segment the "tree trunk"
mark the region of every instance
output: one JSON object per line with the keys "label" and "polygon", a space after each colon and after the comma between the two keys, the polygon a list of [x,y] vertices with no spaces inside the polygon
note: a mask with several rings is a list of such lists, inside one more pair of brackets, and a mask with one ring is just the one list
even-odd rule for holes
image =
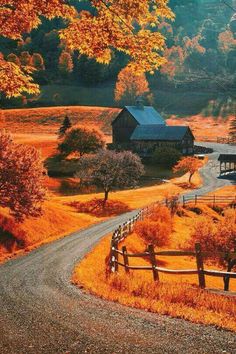
{"label": "tree trunk", "polygon": [[191,183],[191,180],[194,173],[190,173],[189,179],[189,183]]}
{"label": "tree trunk", "polygon": [[107,200],[108,200],[109,191],[107,190],[103,191],[105,192],[104,197],[104,204],[103,202],[104,208],[105,208]]}

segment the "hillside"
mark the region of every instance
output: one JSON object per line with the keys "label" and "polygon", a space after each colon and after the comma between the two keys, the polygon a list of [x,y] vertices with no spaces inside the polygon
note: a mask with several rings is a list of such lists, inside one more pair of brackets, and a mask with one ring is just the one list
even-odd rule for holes
{"label": "hillside", "polygon": [[53,134],[57,133],[59,127],[64,119],[65,115],[69,116],[73,124],[86,124],[93,125],[101,129],[105,133],[110,133],[110,123],[118,113],[120,109],[103,107],[69,106],[63,106],[61,107],[46,107],[36,108],[14,109],[2,110],[0,117],[0,128],[4,128],[9,130],[13,133],[39,133],[42,137],[42,133],[47,134]]}

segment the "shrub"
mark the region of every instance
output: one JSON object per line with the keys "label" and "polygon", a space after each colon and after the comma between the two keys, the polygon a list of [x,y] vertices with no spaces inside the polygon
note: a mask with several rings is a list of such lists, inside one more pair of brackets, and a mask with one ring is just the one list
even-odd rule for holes
{"label": "shrub", "polygon": [[134,232],[136,233],[142,238],[146,245],[151,244],[152,244],[156,247],[160,247],[167,246],[169,242],[169,238],[171,231],[171,225],[165,222],[159,221],[161,220],[155,221],[150,220],[152,219],[145,219],[147,220],[137,222],[134,228]]}
{"label": "shrub", "polygon": [[163,147],[159,147],[155,149],[155,150],[152,157],[152,161],[155,163],[160,164],[164,166],[171,167],[175,165],[180,159],[182,155],[181,154],[179,151],[173,148]]}
{"label": "shrub", "polygon": [[213,221],[212,217],[202,216],[197,220],[193,226],[193,230],[190,241],[190,246],[193,247],[196,242],[200,242],[203,250],[211,252],[224,251],[222,252],[233,251],[236,246],[236,235],[235,210],[225,210],[225,216],[219,220],[215,222]]}
{"label": "shrub", "polygon": [[170,211],[166,206],[158,205],[160,206],[155,206],[155,207],[152,212],[149,218],[151,220],[157,222],[155,221],[160,221],[167,224],[172,224],[172,219]]}

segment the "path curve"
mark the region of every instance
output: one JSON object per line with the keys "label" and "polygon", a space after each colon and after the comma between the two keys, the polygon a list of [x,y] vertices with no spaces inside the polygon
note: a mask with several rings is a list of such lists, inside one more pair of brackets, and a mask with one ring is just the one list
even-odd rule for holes
{"label": "path curve", "polygon": [[[93,226],[52,243],[45,245],[25,256],[10,261],[0,266],[0,354],[83,353],[185,353],[189,354],[196,353],[235,353],[236,343],[235,334],[227,331],[218,330],[212,326],[196,325],[183,320],[163,316],[125,307],[118,304],[105,301],[92,296],[70,284],[70,276],[76,262],[80,261],[99,240],[102,236],[111,231],[119,224],[135,213],[133,212],[109,220]],[[209,180],[211,188],[219,185],[213,178],[206,176],[211,162],[202,171],[205,183],[199,191],[206,191]],[[217,145],[217,149],[227,150],[222,146]],[[216,159],[217,152],[210,159]]]}

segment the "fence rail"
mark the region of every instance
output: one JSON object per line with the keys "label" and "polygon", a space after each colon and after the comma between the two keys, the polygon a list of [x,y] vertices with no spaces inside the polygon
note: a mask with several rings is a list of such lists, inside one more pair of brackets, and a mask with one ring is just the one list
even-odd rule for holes
{"label": "fence rail", "polygon": [[216,204],[223,205],[229,205],[232,207],[236,208],[236,195],[234,196],[219,196],[211,195],[213,196],[195,195],[191,195],[187,196],[183,196],[183,206],[186,206],[186,204],[193,203],[196,205],[199,204],[210,204],[214,206],[218,205]]}
{"label": "fence rail", "polygon": [[234,137],[229,136],[225,137],[217,137],[211,136],[213,137],[207,136],[198,136],[197,139],[197,141],[210,142],[215,142],[223,144],[236,145],[236,138]]}
{"label": "fence rail", "polygon": [[[155,281],[159,280],[159,273],[178,275],[198,275],[199,286],[204,289],[206,286],[205,276],[219,277],[223,278],[225,291],[229,291],[229,282],[231,278],[236,280],[236,273],[231,271],[236,264],[236,252],[202,252],[200,243],[195,243],[195,251],[163,251],[155,252],[153,245],[149,245],[147,250],[142,253],[128,253],[125,245],[121,250],[113,248],[113,255],[117,256],[111,259],[113,270],[114,272],[118,272],[119,266],[125,268],[126,273],[128,273],[132,270],[137,270],[152,271],[154,280]],[[170,269],[158,266],[158,260],[157,256],[166,256],[173,257],[186,256],[195,257],[196,261],[196,269]],[[227,271],[204,269],[204,259],[212,256],[215,258],[224,258],[228,263],[228,267]],[[129,258],[148,258],[151,264],[146,266],[142,265],[129,265]],[[118,258],[122,255],[123,262]]]}
{"label": "fence rail", "polygon": [[[130,234],[131,234],[137,221],[142,220],[150,215],[155,207],[159,205],[168,205],[168,200],[157,202],[141,210],[132,218],[118,227],[113,233],[111,241],[110,254],[110,272],[118,272],[119,267],[124,267],[127,274],[131,270],[148,271],[152,271],[154,281],[159,281],[159,273],[173,274],[178,275],[198,275],[199,286],[204,289],[206,286],[205,276],[222,277],[224,282],[224,290],[228,292],[230,280],[232,278],[236,279],[236,273],[232,272],[232,270],[236,265],[236,252],[214,252],[216,253],[202,251],[200,243],[195,243],[195,251],[185,251],[178,250],[162,251],[155,251],[153,245],[149,245],[145,252],[133,253],[128,253],[126,246],[123,246],[121,250],[119,248],[119,244]],[[161,256],[178,257],[184,256],[195,257],[196,261],[196,269],[171,269],[160,267],[158,265],[158,258],[156,258]],[[220,204],[229,204],[235,207],[236,205],[236,196],[196,196],[183,197],[183,206],[191,202],[198,203],[203,203],[207,204],[212,203],[213,205]],[[227,271],[204,269],[204,259],[214,256],[212,257],[219,258],[224,259],[227,263]],[[147,258],[151,264],[146,266],[130,265],[130,258]],[[123,262],[119,259],[122,257]]]}

